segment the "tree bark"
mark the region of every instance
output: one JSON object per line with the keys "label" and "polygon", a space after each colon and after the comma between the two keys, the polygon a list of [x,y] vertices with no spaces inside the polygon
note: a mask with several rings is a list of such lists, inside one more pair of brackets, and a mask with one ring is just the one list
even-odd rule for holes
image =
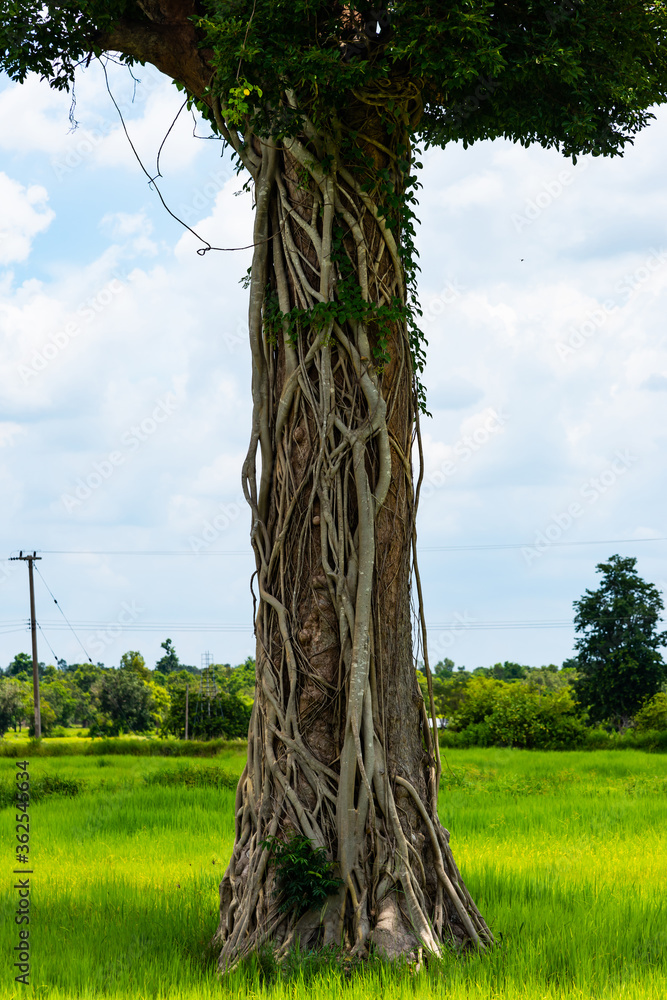
{"label": "tree bark", "polygon": [[[385,80],[351,97],[343,120],[332,117],[320,131],[303,115],[303,134],[279,142],[253,135],[247,121],[240,135],[214,92],[209,52],[198,47],[192,26],[193,0],[147,0],[139,5],[150,22],[123,21],[97,44],[155,64],[210,106],[219,130],[251,174],[255,189],[255,223],[249,311],[253,408],[251,440],[243,471],[243,487],[252,512],[251,540],[255,554],[257,696],[250,724],[247,763],[235,795],[235,848],[220,888],[220,921],[216,936],[222,971],[265,943],[283,954],[298,937],[304,947],[335,945],[362,956],[374,947],[388,957],[439,951],[444,942],[485,947],[493,938],[462,881],[436,811],[440,766],[432,698],[429,716],[416,680],[410,580],[416,569],[416,494],[411,458],[418,427],[414,373],[404,309],[406,301],[400,210],[409,137],[421,113],[420,87],[411,80]],[[301,915],[281,912],[265,837],[304,834],[336,864],[343,884],[321,909]],[[417,616],[427,661],[420,587]],[[299,114],[297,97],[286,91],[284,102]],[[389,107],[395,127],[386,127]]]}
{"label": "tree bark", "polygon": [[[406,293],[400,250],[400,219],[384,204],[405,182],[398,168],[400,132],[388,135],[374,109],[376,95],[362,94],[345,121],[363,120],[364,132],[350,161],[340,162],[340,149],[306,123],[302,136],[277,142],[251,138],[242,151],[255,179],[256,211],[249,317],[252,358],[253,428],[242,481],[252,512],[252,542],[256,558],[257,695],[250,726],[247,764],[236,796],[236,839],[232,857],[220,888],[221,918],[216,937],[222,971],[265,942],[283,954],[298,936],[304,947],[335,945],[364,956],[373,946],[388,957],[438,951],[444,941],[483,946],[493,939],[461,879],[436,811],[440,763],[436,734],[416,681],[411,596],[416,506],[411,457],[418,422],[414,376],[404,312]],[[266,836],[304,834],[336,863],[343,884],[322,909],[301,915],[280,912]]]}

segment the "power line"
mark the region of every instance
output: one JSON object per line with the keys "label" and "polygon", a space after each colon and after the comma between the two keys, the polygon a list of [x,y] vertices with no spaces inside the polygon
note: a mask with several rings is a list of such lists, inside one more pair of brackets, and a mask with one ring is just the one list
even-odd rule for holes
{"label": "power line", "polygon": [[60,659],[57,655],[53,649],[46,636],[40,623],[38,621],[37,626],[53,656],[56,663],[58,663]]}
{"label": "power line", "polygon": [[[501,620],[466,620],[460,618],[454,621],[428,622],[426,627],[431,631],[465,631],[486,630],[574,628],[573,619]],[[252,625],[245,623],[196,622],[166,622],[136,622],[124,627],[123,632],[163,632],[167,631],[194,632],[231,632],[252,633]],[[117,627],[115,622],[92,620],[75,621],[76,627],[94,630],[102,630]],[[26,621],[8,620],[0,623],[0,631],[21,631],[28,627]],[[50,631],[61,631],[68,627],[56,620],[42,620],[41,627]],[[616,617],[607,620],[620,623],[634,620],[636,616]]]}
{"label": "power line", "polygon": [[[166,550],[41,550],[44,554],[61,555],[98,555],[121,556],[145,556],[224,555],[250,555],[253,551],[249,548],[238,550],[202,549],[197,551],[190,549]],[[418,546],[419,552],[496,551],[529,548],[535,548],[537,542],[522,542],[433,546]],[[549,542],[549,547],[573,547],[593,545],[617,545],[667,541],[667,536],[655,536],[644,538],[631,538]]]}
{"label": "power line", "polygon": [[56,605],[67,625],[81,647],[89,662],[92,664],[93,662],[71,624],[70,624],[57,600],[48,586],[37,566],[35,569],[42,580],[55,605]]}

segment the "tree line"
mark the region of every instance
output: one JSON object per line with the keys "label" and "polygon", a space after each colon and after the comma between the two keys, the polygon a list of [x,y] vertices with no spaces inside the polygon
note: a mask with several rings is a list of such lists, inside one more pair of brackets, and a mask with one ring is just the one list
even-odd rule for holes
{"label": "tree line", "polygon": [[[205,671],[180,663],[170,638],[161,644],[164,654],[150,671],[140,651],[130,650],[121,656],[119,666],[107,668],[101,663],[67,663],[62,659],[55,665],[39,664],[42,731],[45,736],[65,736],[65,730],[74,727],[87,730],[90,736],[115,736],[129,733],[184,737],[187,689],[189,736],[197,739],[246,737],[254,697],[255,663],[251,656],[241,665],[213,664]],[[25,727],[34,734],[34,710],[32,686],[32,659],[27,653],[17,653],[0,678],[0,736],[12,729],[19,732]]]}
{"label": "tree line", "polygon": [[[598,590],[588,590],[574,603],[575,655],[558,665],[531,667],[508,661],[468,672],[448,658],[434,666],[432,682],[435,712],[447,729],[447,742],[454,746],[493,745],[554,749],[573,748],[586,742],[587,732],[596,727],[621,733],[627,730],[667,732],[667,666],[659,650],[667,644],[667,632],[658,630],[665,604],[656,586],[643,580],[636,571],[636,559],[614,556],[596,567],[602,578]],[[424,697],[428,700],[428,682],[422,665],[418,677]]]}
{"label": "tree line", "polygon": [[[576,639],[574,655],[561,663],[534,667],[508,661],[468,670],[447,657],[433,668],[432,685],[436,718],[454,745],[507,745],[558,749],[579,744],[590,727],[601,726],[621,732],[627,729],[667,731],[667,666],[658,649],[667,641],[667,633],[658,630],[664,603],[658,589],[638,576],[635,559],[615,556],[597,566],[603,578],[600,587],[574,602]],[[187,699],[189,737],[201,739],[246,737],[255,691],[255,660],[250,656],[241,665],[213,664],[206,672],[180,662],[170,638],[160,644],[164,652],[151,671],[139,651],[124,652],[118,668],[105,668],[103,664],[58,662],[58,666],[39,664],[43,735],[64,735],[64,730],[77,725],[93,736],[145,733],[184,738]],[[0,733],[33,727],[32,662],[28,653],[18,653],[0,678]],[[430,702],[424,664],[418,664],[418,681],[426,703]]]}

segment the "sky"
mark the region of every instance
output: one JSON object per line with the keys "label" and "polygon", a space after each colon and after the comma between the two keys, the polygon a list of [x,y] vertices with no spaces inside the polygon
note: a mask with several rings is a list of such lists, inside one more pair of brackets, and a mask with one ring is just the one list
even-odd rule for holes
{"label": "sky", "polygon": [[[107,89],[101,64],[95,61],[77,78],[75,103],[32,76],[22,86],[0,79],[0,667],[30,647],[27,565],[9,557],[35,549],[39,659],[117,663],[125,651],[138,648],[152,667],[170,636],[182,662],[200,666],[204,655],[234,665],[253,653],[249,516],[239,482],[250,429],[250,357],[245,326],[248,305],[240,282],[251,263],[251,250],[197,253],[201,243],[168,214],[137,160]],[[656,108],[656,118],[621,158],[567,160],[556,151],[496,141],[423,152],[419,214],[420,292],[428,348],[425,380],[431,417],[423,420],[426,474],[418,523],[420,561],[432,662],[448,657],[469,669],[509,659],[533,666],[561,662],[573,654],[573,602],[599,583],[596,565],[615,553],[636,557],[641,576],[667,590],[667,185],[664,172],[667,111]],[[242,248],[251,242],[253,200],[216,139],[184,109],[169,132],[183,100],[172,83],[149,66],[134,72],[109,64],[108,82],[137,154],[151,176],[160,150],[160,191],[171,211],[217,248]]]}

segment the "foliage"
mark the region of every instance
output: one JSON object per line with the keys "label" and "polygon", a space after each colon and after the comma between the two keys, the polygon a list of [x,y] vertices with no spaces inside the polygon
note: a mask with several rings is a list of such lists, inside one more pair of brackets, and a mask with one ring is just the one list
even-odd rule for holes
{"label": "foliage", "polygon": [[[524,0],[512,5],[488,1],[425,4],[411,0],[392,5],[390,23],[378,33],[378,14],[362,4],[338,5],[319,0],[296,0],[288,5],[271,0],[208,0],[198,26],[200,37],[210,48],[217,90],[234,115],[252,116],[274,132],[295,127],[294,116],[283,96],[288,81],[317,124],[334,110],[343,110],[349,93],[390,75],[419,83],[424,111],[417,130],[428,143],[469,142],[498,136],[562,148],[565,153],[618,152],[651,117],[647,109],[664,99],[667,88],[664,4],[632,4],[622,7],[609,0],[558,6],[549,0]],[[140,4],[127,0],[56,3],[26,0],[4,3],[0,23],[0,63],[12,78],[21,80],[32,70],[60,88],[71,85],[77,63],[90,52],[99,52],[117,21],[140,28],[147,21]],[[358,57],[348,58],[349,48],[362,42]],[[366,35],[362,26],[370,15],[370,29]]]}
{"label": "foliage", "polygon": [[625,725],[647,699],[655,695],[667,677],[667,666],[657,649],[667,643],[667,632],[658,632],[658,626],[664,606],[660,593],[656,587],[640,578],[635,568],[637,560],[614,555],[605,563],[598,564],[597,570],[602,576],[602,582],[596,591],[587,590],[581,599],[574,602],[576,632],[580,634],[575,643],[579,664],[575,687],[578,699],[587,708],[593,722],[610,720],[617,726]]}
{"label": "foliage", "polygon": [[634,717],[634,728],[637,732],[656,731],[667,732],[667,692],[661,691],[656,694],[644,704]]}
{"label": "foliage", "polygon": [[214,665],[216,679],[223,693],[229,696],[240,698],[244,704],[251,706],[254,700],[256,680],[256,666],[254,657],[248,656],[244,663],[232,668],[228,665]]}
{"label": "foliage", "polygon": [[27,692],[22,684],[14,680],[8,680],[0,678],[0,738],[11,727],[16,728],[26,716],[27,708]]}
{"label": "foliage", "polygon": [[94,717],[94,708],[91,702],[90,693],[82,691],[75,683],[71,675],[58,674],[40,684],[40,700],[46,699],[53,710],[55,715],[53,726],[70,727],[76,720],[85,725],[89,724]]}
{"label": "foliage", "polygon": [[17,676],[21,674],[26,674],[32,677],[32,656],[26,653],[18,653],[6,669],[7,676]]}
{"label": "foliage", "polygon": [[268,836],[261,841],[262,846],[269,851],[275,868],[275,894],[280,900],[278,908],[280,912],[296,911],[297,918],[310,909],[320,908],[330,894],[334,894],[343,881],[333,874],[335,866],[327,857],[325,848],[321,847],[314,848],[309,838],[295,833],[285,842],[274,836]]}
{"label": "foliage", "polygon": [[[210,740],[219,736],[226,739],[247,738],[251,707],[237,696],[220,693],[209,699],[205,692],[201,692],[191,685],[188,698],[189,730],[190,739]],[[173,735],[180,739],[184,738],[185,728],[186,695],[184,687],[174,687],[171,691],[170,705],[162,723],[161,730],[162,735]]]}
{"label": "foliage", "polygon": [[91,735],[117,735],[122,732],[143,733],[154,728],[154,718],[155,700],[150,686],[131,668],[105,671],[94,692],[97,698],[100,714],[91,728]]}
{"label": "foliage", "polygon": [[151,674],[146,666],[144,658],[140,652],[136,651],[128,651],[121,656],[120,663],[120,669],[132,672],[137,676],[146,681],[150,680]]}
{"label": "foliage", "polygon": [[161,643],[161,647],[164,651],[164,655],[155,663],[155,670],[163,674],[168,675],[181,670],[179,659],[176,653],[171,639],[167,638],[164,642]]}
{"label": "foliage", "polygon": [[552,749],[573,748],[582,739],[585,729],[583,721],[577,716],[575,703],[570,690],[542,691],[525,684],[510,683],[478,676],[472,678],[467,686],[465,700],[451,718],[451,730],[462,735],[459,745],[470,745]]}
{"label": "foliage", "polygon": [[[35,776],[30,781],[30,799],[35,802],[39,802],[50,796],[58,796],[73,797],[83,791],[86,787],[86,782],[79,779],[67,777],[55,773]],[[10,783],[1,783],[0,788],[0,809],[14,806],[16,802],[16,788]]]}
{"label": "foliage", "polygon": [[144,779],[147,784],[170,786],[178,785],[193,788],[209,787],[224,788],[236,788],[239,777],[225,768],[213,766],[204,768],[193,765],[187,765],[168,769],[163,768],[145,775]]}
{"label": "foliage", "polygon": [[[40,692],[40,714],[41,732],[43,736],[49,736],[56,723],[56,713],[46,698],[42,697]],[[31,694],[29,701],[28,708],[28,719],[29,723],[28,730],[31,737],[35,737],[34,701]]]}

